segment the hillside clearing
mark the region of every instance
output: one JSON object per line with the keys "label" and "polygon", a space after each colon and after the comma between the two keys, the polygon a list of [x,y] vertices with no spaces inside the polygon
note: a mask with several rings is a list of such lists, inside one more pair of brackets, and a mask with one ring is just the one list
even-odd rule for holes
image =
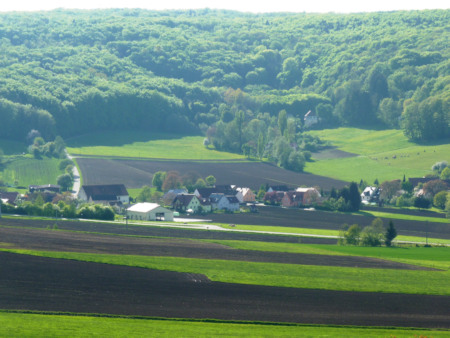
{"label": "hillside clearing", "polygon": [[204,137],[200,136],[185,136],[170,134],[155,133],[135,131],[103,131],[72,138],[67,140],[68,152],[74,155],[81,156],[108,157],[117,158],[117,157],[147,159],[167,159],[174,160],[178,159],[187,160],[244,160],[244,155],[216,151],[212,148],[206,148],[203,144]]}
{"label": "hillside clearing", "polygon": [[370,130],[354,128],[339,128],[308,132],[330,142],[339,150],[360,155],[355,157],[349,157],[322,159],[307,163],[306,171],[320,175],[348,181],[359,181],[363,179],[370,183],[377,179],[381,182],[385,180],[402,179],[404,174],[407,177],[421,177],[431,173],[431,166],[438,161],[450,161],[450,144],[426,145],[419,145],[407,140],[401,130]]}

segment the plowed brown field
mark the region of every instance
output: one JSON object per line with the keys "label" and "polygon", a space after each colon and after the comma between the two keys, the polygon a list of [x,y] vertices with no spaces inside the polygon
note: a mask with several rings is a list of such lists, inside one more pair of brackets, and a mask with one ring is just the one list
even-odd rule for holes
{"label": "plowed brown field", "polygon": [[128,188],[140,188],[144,185],[151,185],[153,173],[160,171],[177,171],[182,175],[189,172],[196,172],[202,177],[215,176],[218,184],[231,184],[258,189],[262,184],[277,185],[285,185],[296,187],[304,185],[309,186],[318,186],[329,191],[332,187],[339,188],[346,186],[346,182],[306,173],[298,173],[283,169],[271,164],[256,162],[238,162],[234,163],[224,162],[199,162],[132,160],[80,158],[76,160],[82,172],[84,184],[102,184],[123,183]]}
{"label": "plowed brown field", "polygon": [[[71,312],[164,317],[171,318],[211,318],[218,319],[346,325],[395,326],[439,328],[449,328],[450,308],[450,296],[441,296],[352,292],[272,287],[212,282],[205,275],[173,272],[32,256],[0,252],[0,309]],[[247,251],[227,248],[221,245],[176,238],[157,238],[120,236],[116,234],[149,234],[149,228],[140,226],[130,226],[128,230],[112,224],[69,221],[59,223],[58,228],[110,232],[106,234],[48,230],[42,227],[50,221],[38,220],[2,219],[0,223],[0,245],[9,248],[25,248],[37,250],[149,255],[201,258],[215,258],[247,261],[338,266],[351,266],[362,268],[419,269],[415,266],[360,257],[310,255]],[[193,233],[214,233],[207,231],[189,231]],[[267,239],[280,236],[266,236]]]}

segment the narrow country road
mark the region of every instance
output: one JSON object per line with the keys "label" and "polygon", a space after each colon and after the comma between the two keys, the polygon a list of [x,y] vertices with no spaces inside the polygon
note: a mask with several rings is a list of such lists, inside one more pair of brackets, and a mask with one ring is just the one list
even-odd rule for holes
{"label": "narrow country road", "polygon": [[[77,166],[74,165],[73,170],[73,175],[74,179],[72,191],[71,190],[72,195],[76,198],[80,189],[80,174],[78,169]],[[72,160],[74,159],[65,149],[66,154],[68,159]]]}

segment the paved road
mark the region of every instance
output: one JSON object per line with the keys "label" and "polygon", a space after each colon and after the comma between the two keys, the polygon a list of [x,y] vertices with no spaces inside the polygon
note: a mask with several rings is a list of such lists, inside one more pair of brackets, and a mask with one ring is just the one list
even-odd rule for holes
{"label": "paved road", "polygon": [[[75,198],[76,198],[80,189],[80,174],[76,165],[73,168],[73,173],[74,181],[72,191],[71,191]],[[65,150],[68,159],[69,158],[71,160],[75,159]]]}

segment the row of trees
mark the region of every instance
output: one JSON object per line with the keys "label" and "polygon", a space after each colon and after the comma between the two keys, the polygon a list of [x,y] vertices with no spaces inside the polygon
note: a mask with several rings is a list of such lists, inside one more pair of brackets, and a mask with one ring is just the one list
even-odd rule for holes
{"label": "row of trees", "polygon": [[96,219],[105,220],[114,220],[115,215],[114,210],[110,207],[98,204],[90,205],[88,204],[77,207],[75,202],[61,200],[57,203],[48,202],[44,204],[44,200],[38,196],[32,201],[25,201],[18,206],[14,206],[0,203],[2,213],[36,216],[70,218]]}
{"label": "row of trees", "polygon": [[233,107],[235,114],[234,118],[226,123],[226,115],[214,126],[209,128],[207,132],[207,137],[204,141],[204,145],[207,147],[212,143],[216,149],[237,152],[241,150],[248,158],[252,157],[261,159],[264,157],[284,168],[299,172],[303,171],[306,161],[310,160],[312,151],[318,150],[327,145],[318,138],[301,132],[302,121],[298,118],[292,116],[288,116],[286,110],[281,110],[276,117],[269,114],[259,114],[255,117],[251,119],[246,118],[246,114],[243,110],[239,110],[239,106],[236,103]]}
{"label": "row of trees", "polygon": [[[260,113],[275,116],[283,109],[295,118],[301,118],[309,109],[317,112],[325,125],[345,124],[363,126],[382,124],[389,127],[403,127],[408,137],[419,140],[442,139],[449,136],[449,76],[447,71],[449,56],[446,35],[441,33],[449,26],[447,10],[358,14],[253,14],[210,10],[182,11],[108,10],[98,11],[61,11],[29,13],[1,13],[0,18],[0,49],[2,53],[0,77],[0,135],[5,138],[23,139],[30,129],[39,129],[45,139],[52,139],[57,135],[67,136],[105,129],[142,129],[184,133],[204,131],[213,125],[220,130],[219,120],[228,124],[236,115],[228,90],[241,88],[243,109],[249,122]],[[236,151],[241,151],[243,143],[239,139]]]}
{"label": "row of trees", "polygon": [[386,246],[390,247],[397,234],[397,232],[392,221],[389,221],[388,227],[384,229],[383,221],[379,218],[375,218],[370,225],[363,228],[356,224],[350,226],[344,225],[340,232],[338,243],[342,245],[381,246],[383,242]]}

